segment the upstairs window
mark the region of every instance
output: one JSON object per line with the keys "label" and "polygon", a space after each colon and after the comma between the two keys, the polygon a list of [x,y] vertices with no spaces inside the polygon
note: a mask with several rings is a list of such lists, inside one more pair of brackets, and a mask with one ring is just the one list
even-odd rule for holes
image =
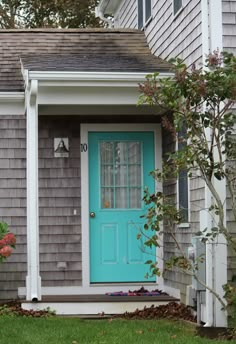
{"label": "upstairs window", "polygon": [[152,0],[137,0],[138,2],[138,28],[141,29],[150,21],[152,13]]}
{"label": "upstairs window", "polygon": [[178,13],[177,12],[182,8],[182,0],[173,0],[173,5],[174,15]]}

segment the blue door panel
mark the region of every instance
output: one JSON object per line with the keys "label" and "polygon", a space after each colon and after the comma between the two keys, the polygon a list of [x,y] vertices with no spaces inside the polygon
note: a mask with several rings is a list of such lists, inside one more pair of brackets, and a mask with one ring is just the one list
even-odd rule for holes
{"label": "blue door panel", "polygon": [[[155,280],[155,278],[144,279],[149,267],[144,263],[148,260],[152,258],[155,253],[154,249],[143,248],[142,241],[136,239],[137,235],[145,222],[139,217],[145,213],[144,205],[142,201],[144,186],[154,191],[154,180],[149,174],[154,168],[154,136],[153,132],[91,132],[89,135],[89,193],[90,213],[95,212],[95,217],[90,218],[90,283],[139,282],[150,282]],[[139,153],[141,157],[141,162],[137,164],[135,155],[131,153],[132,147],[142,147]],[[105,143],[105,151],[107,162],[103,163],[100,152],[101,146]],[[121,152],[116,153],[120,142]],[[141,171],[141,176],[136,172],[139,168],[139,164]],[[102,198],[101,193],[102,188],[105,200]],[[111,159],[114,164],[109,164]],[[112,152],[116,154],[112,158]],[[104,173],[104,177],[101,177],[101,173]],[[108,147],[108,151],[106,154],[106,147]],[[126,146],[126,150],[122,148]],[[114,184],[114,187],[109,187]],[[135,195],[135,202],[133,195]]]}

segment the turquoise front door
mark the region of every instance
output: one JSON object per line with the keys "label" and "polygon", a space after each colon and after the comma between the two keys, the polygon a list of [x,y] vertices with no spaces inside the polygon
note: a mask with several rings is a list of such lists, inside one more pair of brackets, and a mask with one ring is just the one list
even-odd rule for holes
{"label": "turquoise front door", "polygon": [[137,240],[137,235],[143,227],[144,221],[140,216],[145,213],[144,205],[142,200],[144,187],[154,191],[154,180],[149,174],[154,168],[154,132],[89,132],[89,187],[90,229],[90,283],[135,282],[153,282],[155,278],[145,278],[146,273],[149,272],[149,267],[145,262],[153,258],[156,250],[143,247],[142,240]]}

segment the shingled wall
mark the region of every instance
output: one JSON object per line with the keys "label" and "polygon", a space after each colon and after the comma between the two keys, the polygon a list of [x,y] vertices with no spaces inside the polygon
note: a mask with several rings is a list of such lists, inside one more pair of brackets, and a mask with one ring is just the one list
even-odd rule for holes
{"label": "shingled wall", "polygon": [[[42,280],[42,286],[72,286],[81,284],[81,221],[80,206],[81,202],[80,187],[80,122],[78,116],[74,116],[61,117],[54,116],[39,118],[39,213],[40,217],[39,221],[40,229],[40,272]],[[60,158],[54,157],[54,138],[69,138],[69,158]],[[65,268],[61,268],[64,264]]]}
{"label": "shingled wall", "polygon": [[17,288],[25,285],[25,279],[27,266],[26,263],[26,128],[25,130],[26,122],[24,116],[0,116],[0,220],[8,223],[12,232],[16,235],[17,241],[16,249],[10,258],[5,262],[0,265],[0,299],[11,299],[17,297]]}

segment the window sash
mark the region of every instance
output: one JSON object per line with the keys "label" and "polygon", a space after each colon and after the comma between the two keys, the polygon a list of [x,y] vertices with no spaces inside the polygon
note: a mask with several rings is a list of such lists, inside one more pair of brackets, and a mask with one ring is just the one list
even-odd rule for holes
{"label": "window sash", "polygon": [[179,172],[178,183],[178,196],[179,210],[181,218],[181,223],[188,223],[189,219],[189,209],[188,202],[189,204],[188,195],[188,174],[186,170],[183,170]]}
{"label": "window sash", "polygon": [[152,10],[152,0],[137,0],[138,2],[138,29],[142,29],[145,25],[146,22],[151,18]]}
{"label": "window sash", "polygon": [[145,0],[145,22],[147,22],[151,16],[151,0]]}
{"label": "window sash", "polygon": [[140,30],[143,26],[143,0],[138,0],[138,27]]}

